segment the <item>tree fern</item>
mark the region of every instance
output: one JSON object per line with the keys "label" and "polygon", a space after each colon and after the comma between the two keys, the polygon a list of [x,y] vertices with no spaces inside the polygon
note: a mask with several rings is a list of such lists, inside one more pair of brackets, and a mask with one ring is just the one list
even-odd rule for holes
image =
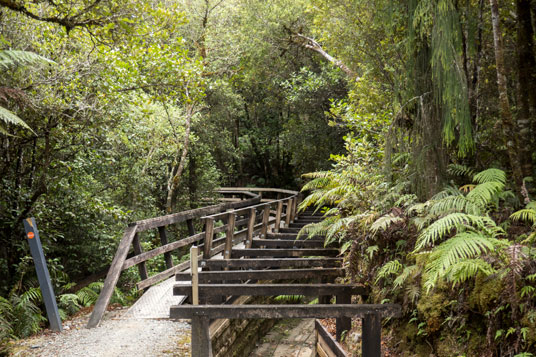
{"label": "tree fern", "polygon": [[380,279],[384,279],[390,276],[398,273],[403,267],[399,260],[394,260],[390,261],[383,265],[379,270],[376,276],[376,281],[377,283]]}
{"label": "tree fern", "polygon": [[478,183],[495,182],[499,182],[503,184],[503,185],[506,184],[506,176],[505,172],[499,169],[494,168],[490,168],[485,170],[478,173],[473,176],[473,181]]}
{"label": "tree fern", "polygon": [[464,165],[456,164],[452,164],[450,165],[449,165],[447,170],[451,175],[472,177],[476,174],[474,169]]}

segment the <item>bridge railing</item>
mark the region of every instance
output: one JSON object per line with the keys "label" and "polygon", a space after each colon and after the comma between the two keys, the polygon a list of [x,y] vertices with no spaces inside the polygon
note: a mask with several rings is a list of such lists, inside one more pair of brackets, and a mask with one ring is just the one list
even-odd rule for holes
{"label": "bridge railing", "polygon": [[[270,229],[278,231],[282,221],[288,223],[294,219],[299,201],[299,194],[295,191],[266,188],[222,188],[217,191],[227,197],[224,203],[139,221],[129,224],[123,235],[109,270],[102,289],[87,326],[89,328],[96,327],[101,320],[112,296],[122,271],[134,266],[138,267],[140,281],[136,284],[140,291],[189,268],[190,260],[174,265],[171,253],[179,249],[183,249],[194,244],[202,249],[203,254],[198,257],[206,259],[223,252],[224,259],[230,259],[233,245],[243,242],[250,248],[253,237],[259,234],[265,236]],[[161,246],[146,252],[143,251],[140,239],[140,234],[154,229],[158,230]],[[189,236],[169,243],[167,227],[185,222],[187,224]],[[166,269],[149,277],[145,262],[164,254]],[[203,222],[204,227],[202,232],[196,233],[194,219]],[[133,250],[132,256],[128,257],[131,246]],[[275,198],[268,198],[275,195]]]}

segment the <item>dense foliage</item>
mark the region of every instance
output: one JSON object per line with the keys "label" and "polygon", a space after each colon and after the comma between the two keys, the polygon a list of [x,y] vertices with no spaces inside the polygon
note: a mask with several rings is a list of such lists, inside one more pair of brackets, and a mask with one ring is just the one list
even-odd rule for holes
{"label": "dense foliage", "polygon": [[[67,314],[92,303],[100,287],[98,282],[78,290],[75,283],[90,275],[96,276],[109,264],[126,222],[201,205],[218,185],[252,185],[296,188],[306,181],[304,206],[327,207],[325,223],[306,227],[303,233],[325,233],[328,240],[341,239],[354,279],[372,287],[375,300],[403,303],[405,317],[391,324],[406,355],[531,355],[536,349],[534,226],[536,222],[533,181],[536,158],[536,60],[534,52],[535,0],[491,1],[418,0],[402,1],[324,0],[272,1],[210,0],[142,1],[138,0],[0,1],[0,291],[0,340],[31,334],[44,326],[40,299],[21,223],[27,216],[36,216],[62,309]],[[124,303],[135,294],[127,272],[114,299]],[[151,237],[144,237],[146,248],[152,245]]]}

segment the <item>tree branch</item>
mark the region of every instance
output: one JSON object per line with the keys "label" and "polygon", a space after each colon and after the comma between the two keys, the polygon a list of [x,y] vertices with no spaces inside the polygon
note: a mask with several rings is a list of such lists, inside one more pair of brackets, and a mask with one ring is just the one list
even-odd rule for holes
{"label": "tree branch", "polygon": [[306,48],[314,51],[318,53],[327,60],[332,63],[339,68],[349,76],[353,79],[357,79],[358,75],[341,61],[335,58],[325,51],[319,43],[312,38],[311,38],[299,33],[294,33],[295,37],[299,38],[301,40],[295,40],[295,42]]}

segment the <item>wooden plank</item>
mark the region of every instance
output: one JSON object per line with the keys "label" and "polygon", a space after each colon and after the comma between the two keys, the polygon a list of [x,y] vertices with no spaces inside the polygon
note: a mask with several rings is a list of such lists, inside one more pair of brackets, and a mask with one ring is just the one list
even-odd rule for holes
{"label": "wooden plank", "polygon": [[[165,227],[161,226],[163,227],[158,227],[159,235],[162,247],[167,246],[165,245],[169,244],[169,240],[168,240]],[[165,262],[168,269],[173,267],[173,262],[171,254],[169,252],[165,252],[164,255]]]}
{"label": "wooden plank", "polygon": [[300,230],[300,228],[290,228],[284,227],[279,229],[278,233],[298,233]]}
{"label": "wooden plank", "polygon": [[362,318],[362,356],[367,357],[381,357],[381,314],[377,311],[366,314]]}
{"label": "wooden plank", "polygon": [[279,232],[281,227],[280,226],[281,218],[283,203],[282,201],[278,201],[277,204],[276,215],[275,228],[275,232]]}
{"label": "wooden plank", "polygon": [[255,208],[250,208],[249,213],[249,219],[247,229],[246,244],[246,248],[251,248],[253,239],[255,224],[256,216],[256,212]]}
{"label": "wooden plank", "polygon": [[261,232],[261,236],[265,238],[267,237],[268,228],[270,216],[270,205],[266,205],[264,208],[263,212],[263,216]]}
{"label": "wooden plank", "polygon": [[[353,295],[363,295],[369,291],[361,286],[342,284],[199,284],[198,287],[200,296],[266,296],[289,295],[296,295],[315,296],[323,294],[344,295],[352,296]],[[173,294],[181,296],[184,295],[191,295],[195,285],[185,284],[176,284],[173,289]]]}
{"label": "wooden plank", "polygon": [[254,248],[264,247],[271,248],[323,248],[324,246],[323,241],[313,240],[288,240],[280,239],[282,240],[266,239],[253,239],[251,247]]}
{"label": "wooden plank", "polygon": [[133,239],[136,233],[137,227],[135,226],[131,226],[126,229],[121,240],[105,280],[104,285],[96,303],[87,325],[88,328],[96,327],[100,322],[112,295],[122,270],[122,267],[127,255]]}
{"label": "wooden plank", "polygon": [[324,242],[325,238],[324,236],[314,236],[310,238],[308,236],[304,235],[303,235],[299,237],[297,233],[268,233],[265,239],[275,239],[296,240],[316,240]]}
{"label": "wooden plank", "polygon": [[300,192],[291,190],[275,188],[268,188],[246,187],[221,187],[223,188],[218,188],[218,192],[234,191],[238,192],[245,191],[262,193],[263,192],[268,192],[283,193],[291,195],[296,195]]}
{"label": "wooden plank", "polygon": [[302,248],[271,249],[267,248],[263,249],[252,248],[250,249],[233,249],[231,256],[232,258],[247,257],[258,257],[262,256],[279,257],[293,257],[316,256],[329,256],[334,257],[339,255],[339,250],[330,248],[309,248],[311,249],[306,248],[300,249]]}
{"label": "wooden plank", "polygon": [[291,210],[292,198],[290,198],[286,200],[285,218],[285,225],[288,226],[289,226],[291,219]]}
{"label": "wooden plank", "polygon": [[226,318],[250,319],[263,318],[334,318],[348,316],[359,318],[372,314],[377,314],[382,317],[396,317],[400,315],[401,311],[400,305],[392,304],[367,304],[335,305],[320,305],[315,305],[212,305],[200,305],[196,306],[188,305],[179,305],[170,307],[170,318],[174,319],[181,318],[189,319],[196,316],[203,316],[211,319]]}
{"label": "wooden plank", "polygon": [[[343,277],[345,274],[344,269],[340,268],[317,268],[315,269],[289,269],[267,270],[255,270],[233,271],[204,271],[199,273],[199,281],[202,283],[209,281],[249,280],[254,279],[254,280],[297,279],[306,279],[315,278],[321,276]],[[191,277],[190,273],[179,273],[175,275],[177,281],[190,281]]]}
{"label": "wooden plank", "polygon": [[187,219],[189,220],[186,220],[187,225],[189,234],[191,236],[195,235],[195,229],[194,224],[192,219]]}
{"label": "wooden plank", "polygon": [[[182,263],[176,265],[171,268],[154,275],[145,280],[140,281],[136,285],[139,290],[141,290],[153,285],[159,282],[172,276],[177,273],[187,269],[191,265],[189,260]],[[201,258],[203,257],[198,257]]]}
{"label": "wooden plank", "polygon": [[[191,284],[190,288],[192,300],[192,305],[199,305],[199,284],[198,273],[199,275],[198,268],[198,254],[199,248],[193,245],[190,249],[190,258],[191,256],[190,262]],[[190,295],[188,294],[181,294],[184,295]]]}
{"label": "wooden plank", "polygon": [[211,251],[213,243],[214,227],[214,219],[210,218],[206,218],[205,221],[205,242],[203,252],[203,258],[208,260],[211,256]]}
{"label": "wooden plank", "polygon": [[193,317],[191,325],[191,356],[208,357],[213,357],[210,335],[209,331],[210,321],[207,317]]}
{"label": "wooden plank", "polygon": [[199,241],[204,237],[204,233],[200,233],[193,236],[182,239],[154,249],[150,251],[142,253],[126,260],[123,265],[122,270],[128,269],[128,268],[164,253],[192,244]]}
{"label": "wooden plank", "polygon": [[249,199],[231,203],[225,203],[191,210],[168,215],[160,217],[152,218],[136,222],[130,225],[132,226],[136,225],[138,233],[146,230],[178,223],[183,222],[189,219],[201,218],[202,217],[230,209],[241,208],[260,203],[260,197],[259,197]]}
{"label": "wooden plank", "polygon": [[347,357],[346,353],[340,344],[338,343],[321,323],[319,320],[315,320],[315,330],[318,335],[318,337],[322,339],[322,346],[324,350],[330,355],[337,357]]}
{"label": "wooden plank", "polygon": [[[139,257],[143,252],[140,242],[138,233],[136,233],[133,240],[133,244],[134,252],[136,256],[130,259],[135,259],[137,255]],[[141,260],[138,264],[138,268],[141,281],[142,280],[144,280],[148,278],[148,274],[145,262],[145,260]]]}
{"label": "wooden plank", "polygon": [[218,260],[207,260],[203,259],[200,263],[200,266],[212,269],[236,268],[260,269],[265,268],[301,268],[322,267],[326,268],[331,267],[340,267],[342,263],[342,258],[289,258],[285,259],[277,258],[265,258],[263,259],[240,259]]}
{"label": "wooden plank", "polygon": [[227,219],[228,223],[227,222],[226,236],[225,247],[223,257],[224,255],[224,259],[230,259],[233,245],[233,241],[235,225],[235,215],[234,211],[232,211],[228,213]]}

